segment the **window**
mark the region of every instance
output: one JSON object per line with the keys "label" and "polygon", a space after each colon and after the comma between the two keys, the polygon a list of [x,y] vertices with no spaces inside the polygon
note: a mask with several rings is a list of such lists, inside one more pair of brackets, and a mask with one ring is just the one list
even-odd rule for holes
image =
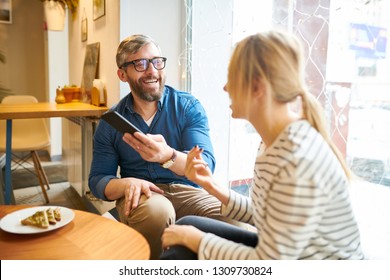
{"label": "window", "polygon": [[313,92],[322,103],[326,111],[333,139],[345,156],[348,163],[354,173],[361,178],[370,183],[390,186],[390,82],[387,76],[390,69],[390,58],[387,37],[390,26],[390,18],[384,16],[390,12],[390,1],[373,0],[369,1],[356,0],[308,1],[269,0],[265,1],[245,0],[186,0],[187,24],[187,49],[190,53],[187,72],[188,89],[201,100],[209,114],[211,131],[217,159],[216,176],[245,193],[252,174],[252,170],[259,139],[257,134],[247,122],[231,119],[227,94],[222,89],[226,81],[228,60],[235,42],[247,35],[273,27],[282,27],[295,33],[303,40],[307,55],[306,69],[308,74],[308,83]]}

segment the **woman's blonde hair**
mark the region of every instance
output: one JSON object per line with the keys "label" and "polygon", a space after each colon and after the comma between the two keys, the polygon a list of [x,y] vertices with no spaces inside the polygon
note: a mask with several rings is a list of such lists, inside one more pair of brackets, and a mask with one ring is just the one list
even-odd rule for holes
{"label": "woman's blonde hair", "polygon": [[271,89],[274,99],[279,102],[288,103],[295,101],[299,96],[302,101],[302,115],[323,137],[336,155],[348,177],[350,177],[350,172],[346,164],[342,155],[331,139],[327,129],[323,108],[318,101],[307,89],[305,81],[302,46],[297,37],[289,33],[281,31],[269,31],[249,36],[238,43],[231,57],[228,73],[228,78],[230,90],[234,93],[249,94],[255,81],[260,80]]}

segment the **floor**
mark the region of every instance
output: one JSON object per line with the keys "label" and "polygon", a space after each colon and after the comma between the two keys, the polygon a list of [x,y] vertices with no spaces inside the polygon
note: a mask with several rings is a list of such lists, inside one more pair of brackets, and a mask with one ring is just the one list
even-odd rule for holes
{"label": "floor", "polygon": [[[64,169],[61,161],[52,161],[46,152],[40,152],[39,155],[43,168],[46,172],[50,184],[50,188],[47,192],[49,199],[49,204],[46,204],[42,191],[34,172],[30,171],[34,169],[30,158],[27,161],[21,164],[17,164],[13,161],[12,169],[13,193],[16,204],[41,205],[54,205],[80,210],[87,210],[86,206],[82,199],[75,189],[67,182],[65,176],[59,176],[66,173],[58,174],[58,170]],[[56,174],[50,174],[50,170],[54,170]],[[59,177],[64,179],[59,181]]]}
{"label": "floor", "polygon": [[72,186],[70,186],[69,182],[61,182],[63,183],[50,184],[50,190],[46,190],[49,198],[49,204],[46,204],[42,191],[40,186],[36,186],[27,188],[18,189],[14,190],[15,202],[17,204],[40,205],[50,205],[61,206],[74,209],[81,210],[87,210],[82,200],[79,196],[76,190],[74,190]]}

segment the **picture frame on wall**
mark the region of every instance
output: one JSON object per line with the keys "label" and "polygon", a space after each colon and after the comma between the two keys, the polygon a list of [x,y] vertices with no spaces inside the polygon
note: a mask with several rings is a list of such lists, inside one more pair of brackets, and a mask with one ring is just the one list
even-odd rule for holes
{"label": "picture frame on wall", "polygon": [[82,19],[81,26],[81,41],[83,42],[87,41],[88,35],[87,18],[83,18],[85,19]]}
{"label": "picture frame on wall", "polygon": [[99,78],[99,60],[100,44],[98,41],[97,43],[87,44],[86,49],[84,62],[82,79],[81,86],[82,98],[82,102],[90,104],[91,100],[93,84],[94,79]]}
{"label": "picture frame on wall", "polygon": [[105,14],[105,0],[93,0],[93,20],[96,20],[104,16]]}
{"label": "picture frame on wall", "polygon": [[0,0],[0,23],[4,23],[11,24],[12,22],[12,0]]}

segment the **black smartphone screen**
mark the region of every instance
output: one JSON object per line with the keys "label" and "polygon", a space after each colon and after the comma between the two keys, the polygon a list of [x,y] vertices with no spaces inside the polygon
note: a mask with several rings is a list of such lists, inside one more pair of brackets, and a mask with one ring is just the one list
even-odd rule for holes
{"label": "black smartphone screen", "polygon": [[134,125],[117,112],[115,111],[109,111],[105,113],[104,113],[101,118],[108,123],[117,130],[122,133],[128,133],[135,134],[133,133],[138,132],[142,133],[142,131],[140,130]]}

